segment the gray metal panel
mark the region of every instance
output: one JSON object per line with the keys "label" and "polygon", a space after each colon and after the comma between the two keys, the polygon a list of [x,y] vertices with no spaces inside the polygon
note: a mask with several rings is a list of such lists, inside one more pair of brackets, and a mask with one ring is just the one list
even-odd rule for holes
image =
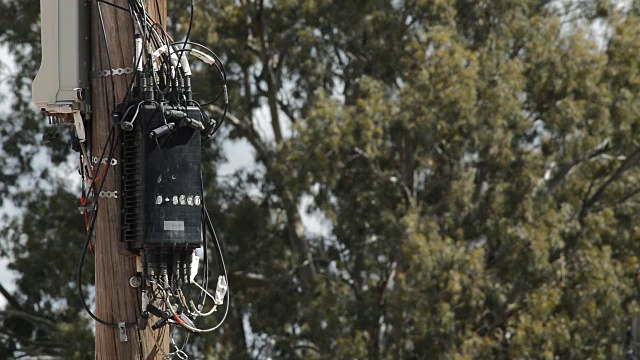
{"label": "gray metal panel", "polygon": [[90,59],[90,3],[86,0],[41,0],[41,18],[42,58],[41,66],[32,84],[32,91],[33,101],[38,108],[44,109],[49,113],[69,113],[75,110],[84,111],[84,101],[80,97],[80,90],[87,92],[89,87]]}

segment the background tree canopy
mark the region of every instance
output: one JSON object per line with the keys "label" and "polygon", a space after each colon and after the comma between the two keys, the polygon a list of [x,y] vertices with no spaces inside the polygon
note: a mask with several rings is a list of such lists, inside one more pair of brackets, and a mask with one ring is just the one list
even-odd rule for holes
{"label": "background tree canopy", "polygon": [[[638,312],[640,225],[640,95],[640,2],[604,0],[399,0],[395,1],[275,0],[197,0],[192,40],[211,46],[224,59],[230,83],[231,113],[225,125],[226,135],[206,149],[206,174],[208,203],[229,259],[232,313],[222,330],[207,336],[192,336],[186,351],[195,358],[244,359],[400,359],[623,358],[631,320]],[[14,294],[0,287],[9,304],[0,313],[0,357],[43,354],[92,359],[91,325],[78,304],[73,277],[82,241],[83,219],[75,213],[77,191],[53,170],[72,159],[64,136],[43,148],[39,141],[47,122],[30,107],[30,83],[40,62],[38,0],[0,0],[0,40],[14,55],[18,69],[9,81],[15,93],[0,126],[0,196],[23,211],[3,219],[0,229],[0,253],[12,259],[10,267],[20,275]],[[226,177],[215,176],[223,158],[222,143],[242,139],[255,155],[255,166]],[[171,34],[184,34],[189,20],[188,0],[169,0]],[[202,101],[220,89],[218,75],[203,68],[194,89]],[[320,234],[307,231],[302,223],[303,213],[324,218],[326,228]],[[219,118],[221,109],[211,107],[206,110]]]}

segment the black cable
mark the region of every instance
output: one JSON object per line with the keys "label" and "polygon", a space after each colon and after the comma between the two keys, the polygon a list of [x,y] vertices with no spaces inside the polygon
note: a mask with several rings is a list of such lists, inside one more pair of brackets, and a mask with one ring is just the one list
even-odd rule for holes
{"label": "black cable", "polygon": [[[192,41],[188,41],[187,44],[190,45],[195,45],[205,50],[215,58],[214,65],[217,66],[219,65],[218,69],[220,72],[224,82],[226,83],[226,71],[222,62],[218,55],[209,48],[206,46]],[[178,52],[182,54],[184,52],[191,51],[191,49],[180,49],[175,51]],[[181,43],[183,42],[174,42],[169,45],[176,45]]]}
{"label": "black cable", "polygon": [[[164,36],[164,38],[167,50],[160,65],[161,69],[167,69],[163,71],[166,79],[165,89],[161,91],[164,97],[171,91],[172,82],[171,72],[175,71],[177,74],[180,61],[180,58],[178,58],[177,66],[175,70],[174,69],[173,64],[170,60],[173,49],[168,40],[169,37],[164,28],[162,21],[162,17],[160,13],[160,7],[158,1],[156,0],[156,8],[158,16],[159,24],[152,19],[150,15],[146,12],[146,19],[152,24],[151,28],[158,26]],[[191,23],[188,32],[188,37],[191,30]],[[193,16],[193,3],[192,5],[192,18]],[[166,66],[168,62],[169,66]]]}
{"label": "black cable", "polygon": [[[103,90],[104,95],[105,105],[108,110],[108,106],[109,100],[107,94],[108,94],[107,85],[107,80],[105,77],[101,82]],[[100,70],[104,70],[104,67],[103,60],[102,56],[99,56],[99,62]],[[89,163],[89,166],[91,166],[91,159],[88,159]],[[93,156],[92,149],[88,149],[91,153]],[[102,156],[101,157],[105,154],[104,153],[100,155]]]}
{"label": "black cable", "polygon": [[[107,58],[109,69],[112,88],[112,92],[113,110],[116,106],[115,93],[115,83],[113,79],[113,74],[111,73],[113,69],[111,59],[110,53],[109,46],[106,35],[106,30],[104,24],[103,16],[101,8],[101,2],[98,2],[97,5],[101,27],[104,42],[107,54]],[[108,108],[108,103],[107,106]]]}
{"label": "black cable", "polygon": [[225,82],[226,80],[226,71],[222,62],[218,56],[218,55],[205,45],[196,42],[190,41],[189,40],[188,44],[195,45],[200,47],[208,51],[220,64],[225,75],[224,76]]}
{"label": "black cable", "polygon": [[[224,107],[222,116],[220,120],[216,125],[210,135],[209,138],[215,134],[225,120],[228,109],[228,102],[226,98],[225,101],[225,105]],[[226,86],[225,88],[225,93],[226,91]],[[204,142],[208,141],[208,139]]]}
{"label": "black cable", "polygon": [[[96,170],[98,170],[103,161],[107,146],[111,145],[110,153],[112,150],[114,145],[113,141],[114,131],[114,127],[112,127],[107,137],[107,139],[103,147],[99,158],[97,159]],[[88,194],[93,193],[95,193],[96,187],[95,182],[95,178],[98,174],[94,174],[94,177],[90,179],[92,180],[90,189],[89,190]],[[87,160],[90,161],[90,159]]]}
{"label": "black cable", "polygon": [[106,1],[102,0],[96,0],[96,2],[100,3],[104,3],[104,4],[118,9],[127,12],[129,12],[129,10],[123,7],[118,5],[111,2]]}
{"label": "black cable", "polygon": [[[202,286],[205,290],[205,292],[208,291],[209,272],[209,268],[207,246],[207,239],[206,237],[207,233],[207,229],[205,221],[206,218],[205,213],[205,206],[204,189],[203,182],[202,173],[200,174],[201,180],[202,206],[201,217],[202,232],[203,246],[204,269],[203,278],[203,282]],[[199,302],[203,304],[206,299],[206,294],[202,292],[201,298]]]}
{"label": "black cable", "polygon": [[158,22],[156,22],[151,19],[152,23],[153,21],[152,27],[152,28],[157,25],[158,25],[161,31],[164,36],[165,43],[169,49],[169,43],[170,45],[168,34],[166,33],[162,19],[162,15],[160,11],[160,6],[158,0],[155,0],[156,7],[158,19]]}
{"label": "black cable", "polygon": [[[198,46],[204,49],[208,52],[213,56],[215,60],[213,64],[217,69],[222,77],[223,83],[223,88],[221,91],[214,99],[203,104],[199,104],[193,100],[192,102],[202,110],[201,106],[209,105],[216,101],[223,95],[225,96],[225,102],[222,116],[220,120],[216,122],[216,125],[209,135],[209,136],[201,145],[202,148],[217,131],[223,123],[226,118],[226,115],[228,111],[228,95],[227,84],[226,71],[222,62],[218,56],[211,49],[206,46],[192,41],[186,42],[189,44]],[[175,52],[180,52],[181,56],[185,51],[189,51],[191,50],[180,49]],[[170,45],[178,44],[174,42]]]}
{"label": "black cable", "polygon": [[183,53],[186,48],[188,41],[189,43],[190,34],[192,29],[194,17],[194,0],[191,0],[190,4],[191,6],[190,20],[189,25],[185,39],[183,46],[181,50],[182,50],[178,58],[178,64],[180,64],[181,59],[183,55]]}
{"label": "black cable", "polygon": [[[97,322],[105,326],[116,328],[119,327],[119,324],[106,321],[99,318],[91,311],[86,302],[82,293],[82,271],[87,252],[94,230],[99,208],[99,193],[101,192],[107,177],[110,166],[107,162],[107,167],[97,191],[94,191],[94,198],[96,198],[94,205],[90,227],[80,260],[76,277],[78,293],[83,307],[88,314],[92,318]],[[111,143],[111,146],[108,163],[113,156],[116,148],[115,144],[119,141],[119,132],[116,140]],[[137,326],[137,322],[127,322],[124,327],[132,327]],[[116,125],[113,125],[111,129],[109,138],[113,132]],[[103,148],[103,154],[108,144],[107,142]],[[91,184],[95,187],[95,182]]]}
{"label": "black cable", "polygon": [[219,64],[218,66],[217,60],[214,64],[221,76],[223,81],[223,87],[220,93],[212,100],[206,102],[202,104],[202,106],[206,106],[211,104],[217,101],[220,97],[224,95],[226,86],[227,86],[226,76],[224,73],[223,68],[222,70]]}
{"label": "black cable", "polygon": [[158,0],[155,0],[156,10],[156,12],[158,17],[158,21],[161,27],[164,27],[163,20],[162,22],[162,17],[163,17],[160,11],[160,7],[159,2]]}
{"label": "black cable", "polygon": [[[129,0],[130,13],[132,14],[131,18],[132,22],[132,27],[135,28],[135,24],[134,17],[137,19],[140,26],[144,29],[146,22],[140,23],[139,13],[140,9],[137,3],[135,3]],[[127,87],[127,92],[125,95],[124,99],[118,108],[117,112],[122,112],[123,107],[126,105],[132,94],[135,80],[136,80],[136,76],[133,76]],[[142,54],[135,60],[134,68],[137,69],[139,62],[142,61],[143,54]],[[144,66],[143,73],[150,69],[147,68],[151,66],[151,62],[147,61]],[[143,37],[143,52],[144,54],[144,43],[147,39]]]}
{"label": "black cable", "polygon": [[137,11],[134,11],[134,15],[137,19],[138,23],[140,26],[142,32],[143,38],[145,41],[148,39],[147,35],[146,20],[145,22],[146,16],[146,9],[144,8],[144,4],[136,0],[133,2],[135,0],[129,0],[130,7],[133,11],[132,5],[136,5],[137,7]]}
{"label": "black cable", "polygon": [[[128,10],[117,5],[100,0],[97,0],[98,9],[100,20],[102,33],[107,53],[107,58],[110,72],[112,69],[110,51],[106,36],[106,30],[104,24],[100,3],[104,3],[108,5],[130,13],[133,17],[138,15],[134,9],[131,0],[129,2],[130,9]],[[134,76],[131,80],[127,88],[127,93],[125,96],[124,100],[120,105],[117,110],[117,112],[121,112],[123,107],[126,103],[131,95],[132,90],[134,81],[136,77]],[[112,91],[113,111],[116,111],[115,86],[112,73],[110,76]],[[138,64],[142,59],[142,53],[140,55],[133,66],[137,69]],[[107,108],[109,108],[108,101],[107,103]]]}
{"label": "black cable", "polygon": [[[159,23],[155,22],[149,15],[147,20],[152,23],[151,30],[153,30],[156,26],[161,32],[163,38],[158,35],[159,40],[164,40],[163,45],[158,44],[156,48],[159,48],[166,45],[168,54],[170,45],[169,36],[165,30],[162,20],[162,16],[160,12],[160,7],[158,1],[159,0],[155,0],[158,19]],[[170,68],[162,67],[163,71],[163,75],[165,79],[169,79],[171,74]],[[165,86],[164,90],[157,86],[159,92],[163,94],[163,96],[170,90],[170,86]],[[164,58],[161,64],[161,67],[164,63]],[[155,76],[154,79],[155,82]]]}
{"label": "black cable", "polygon": [[214,228],[206,206],[203,206],[204,212],[208,227],[217,248],[220,261],[220,269],[224,274],[224,276],[228,278],[227,273],[226,266],[225,264],[221,246]]}
{"label": "black cable", "polygon": [[207,210],[203,199],[203,206],[207,223],[207,224],[215,242],[220,260],[220,265],[221,265],[224,276],[227,281],[226,301],[226,305],[225,312],[222,318],[217,325],[202,332],[207,332],[212,331],[218,328],[223,324],[226,319],[228,312],[230,308],[230,285],[228,275],[223,256],[221,246]]}
{"label": "black cable", "polygon": [[[222,79],[223,83],[223,87],[221,91],[213,100],[206,102],[200,105],[203,106],[210,105],[216,101],[227,92],[227,80],[226,71],[222,62],[218,55],[206,46],[195,42],[189,41],[188,44],[193,45],[200,47],[208,52],[214,59],[213,65],[215,66],[219,73]],[[185,51],[190,51],[190,49],[181,49],[176,51],[182,55]],[[225,110],[222,121],[221,120],[220,125],[224,119],[226,115],[226,110]],[[229,101],[225,96],[225,104]],[[175,42],[170,45],[179,44]]]}

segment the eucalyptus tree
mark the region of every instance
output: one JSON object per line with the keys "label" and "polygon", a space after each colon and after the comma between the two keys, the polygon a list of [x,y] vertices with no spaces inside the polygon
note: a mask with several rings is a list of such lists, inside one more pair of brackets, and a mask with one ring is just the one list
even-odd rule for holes
{"label": "eucalyptus tree", "polygon": [[[230,102],[222,141],[240,140],[255,157],[255,166],[208,183],[207,201],[229,259],[232,312],[221,332],[205,337],[191,337],[190,353],[209,358],[621,358],[630,321],[638,310],[637,279],[638,108],[639,60],[634,51],[640,27],[637,1],[623,8],[614,1],[441,1],[221,0],[195,1],[192,39],[217,51],[226,69]],[[60,273],[54,281],[38,272],[46,268],[25,255],[64,246],[71,255],[79,250],[81,220],[68,214],[74,197],[49,173],[36,173],[30,158],[41,148],[35,143],[43,121],[27,108],[26,87],[38,57],[36,1],[2,1],[0,40],[9,45],[22,69],[13,83],[18,94],[4,123],[1,191],[25,211],[22,216],[4,223],[2,250],[15,259],[11,267],[23,275],[8,309],[38,316],[68,331],[88,326],[71,294],[73,265],[58,257],[49,259]],[[193,86],[198,100],[205,102],[222,90],[218,72],[194,65],[201,74]],[[178,39],[187,32],[190,0],[170,1],[170,32]],[[218,164],[225,159],[220,142],[206,148],[205,178],[216,178]],[[26,348],[26,338],[3,329],[2,345]],[[29,176],[43,186],[25,192],[11,186],[21,176]],[[67,158],[63,140],[46,150],[54,164]],[[322,217],[325,228],[319,233],[304,228],[306,216]],[[56,342],[60,338],[37,322],[32,331]],[[49,231],[30,225],[46,221],[60,225]],[[210,105],[205,109],[219,119],[224,110]],[[66,346],[59,351],[82,351]]]}

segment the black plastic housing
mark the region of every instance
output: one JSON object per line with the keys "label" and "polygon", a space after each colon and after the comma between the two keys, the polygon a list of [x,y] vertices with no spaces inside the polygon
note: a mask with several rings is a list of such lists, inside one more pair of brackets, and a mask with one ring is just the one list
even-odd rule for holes
{"label": "black plastic housing", "polygon": [[[201,143],[201,130],[193,128],[193,119],[196,123],[204,121],[198,107],[176,108],[149,103],[140,106],[137,117],[133,118],[134,109],[130,110],[130,115],[121,120],[131,129],[131,121],[134,128],[130,131],[123,131],[123,137],[121,157],[122,183],[122,238],[126,243],[129,250],[135,253],[144,253],[145,263],[153,269],[184,267],[185,263],[193,249],[202,245],[202,212]],[[185,118],[191,120],[191,126],[187,126]],[[166,131],[158,131],[159,128],[173,128]]]}

